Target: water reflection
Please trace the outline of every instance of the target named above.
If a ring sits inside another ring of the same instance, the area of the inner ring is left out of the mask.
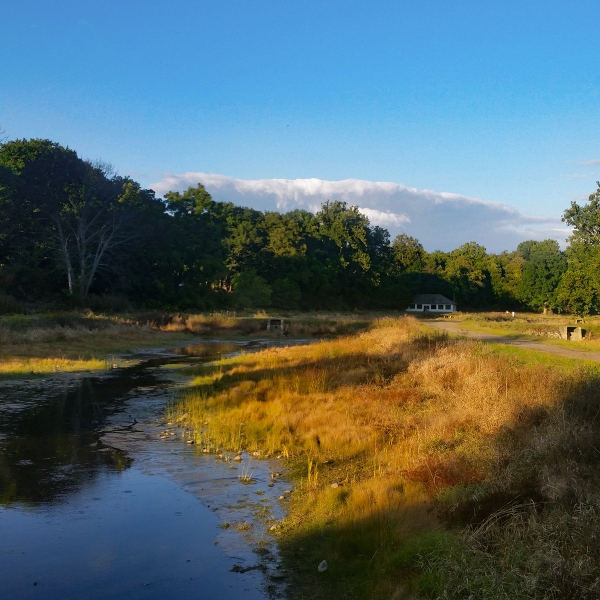
[[[113,376],[86,378],[74,381],[64,381],[58,385],[34,383],[24,386],[6,386],[0,389],[0,458],[0,503],[6,506],[12,503],[36,504],[63,501],[67,495],[78,491],[83,484],[89,483],[102,471],[122,471],[130,466],[131,460],[124,452],[103,445],[99,439],[107,418],[121,409],[125,392],[141,383],[138,373],[134,371]],[[153,375],[147,374],[144,378],[146,386],[158,383]],[[11,406],[22,410],[10,410]]]
[[[217,358],[221,356],[233,355],[242,352],[254,352],[271,346],[284,344],[289,345],[290,341],[284,342],[275,338],[274,340],[254,340],[242,342],[210,342],[190,345],[180,348],[174,349],[173,352],[183,355],[199,358]]]
[[[243,343],[228,342],[193,344],[162,355],[149,355],[137,365],[104,375],[74,379],[34,381],[0,387],[0,504],[5,506],[15,503],[32,504],[60,502],[105,471],[122,471],[131,465],[131,458],[122,450],[104,445],[100,440],[110,418],[121,411],[131,391],[140,388],[155,390],[166,384],[154,367],[180,362],[206,361],[243,350],[258,351],[270,342],[253,341]],[[132,416],[129,421],[122,422],[121,428],[133,427],[135,423]]]
[[[0,531],[3,542],[0,546],[0,588],[7,597],[61,599],[79,598],[158,599],[178,594],[209,599],[264,599],[262,571],[250,571],[242,575],[229,573],[233,563],[252,564],[257,561],[250,548],[236,548],[226,555],[224,545],[215,545],[218,519],[208,506],[216,501],[210,494],[227,498],[227,493],[254,496],[254,491],[241,484],[229,465],[215,463],[185,444],[159,441],[155,434],[163,426],[161,420],[174,383],[174,371],[160,367],[177,363],[207,362],[235,352],[259,350],[269,342],[199,344],[168,353],[141,355],[139,364],[97,376],[59,377],[0,385]],[[268,467],[255,486],[277,506],[278,489],[269,487]],[[201,497],[207,499],[206,507],[197,499]]]

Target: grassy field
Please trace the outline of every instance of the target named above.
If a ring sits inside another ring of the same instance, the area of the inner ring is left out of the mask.
[[[575,323],[575,318],[567,315],[543,315],[531,313],[517,313],[514,318],[508,313],[472,313],[456,314],[454,320],[459,321],[461,328],[514,338],[521,338],[534,340],[558,346],[587,350],[600,351],[600,317],[589,317],[580,323]],[[587,331],[586,339],[577,342],[558,339],[558,330],[561,325],[579,325]]]
[[[72,372],[108,369],[114,360],[111,355],[130,352],[138,348],[166,346],[190,337],[189,334],[165,332],[151,323],[138,323],[119,317],[106,317],[101,315],[69,313],[61,313],[54,315],[0,317],[0,379],[34,377],[59,372]]]
[[[34,377],[57,372],[72,372],[107,369],[114,361],[112,355],[130,353],[138,349],[164,347],[197,337],[215,337],[222,339],[266,335],[266,314],[249,315],[241,317],[218,313],[213,315],[191,314],[184,315],[156,311],[112,316],[90,313],[67,313],[0,316],[0,379]],[[291,337],[328,337],[365,330],[374,319],[373,315],[334,315],[318,316],[310,315],[295,316],[287,332]]]
[[[597,366],[566,359],[532,357],[533,353],[447,338],[410,318],[375,320],[369,331],[308,346],[281,348],[227,359],[191,370],[196,379],[171,409],[169,417],[191,428],[198,443],[208,448],[253,451],[285,457],[294,483],[288,515],[276,531],[289,576],[288,594],[293,598],[450,598],[455,599],[598,598],[600,594],[600,402],[600,372]],[[317,564],[327,559],[329,570],[319,574]]]

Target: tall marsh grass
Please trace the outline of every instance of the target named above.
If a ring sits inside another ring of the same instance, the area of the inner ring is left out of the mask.
[[[600,437],[600,376],[593,368],[560,369],[521,362],[476,342],[452,340],[423,328],[414,318],[380,320],[368,332],[335,340],[230,358],[196,369],[194,385],[170,408],[170,417],[188,425],[201,444],[287,457],[297,488],[280,535],[283,556],[296,575],[290,588],[291,597],[406,598],[411,597],[454,598],[547,598],[598,597],[600,565],[599,491]],[[316,567],[323,558],[330,563],[326,578],[317,573]],[[589,526],[593,543],[584,544],[582,532]],[[527,550],[530,543],[537,544],[533,554]]]

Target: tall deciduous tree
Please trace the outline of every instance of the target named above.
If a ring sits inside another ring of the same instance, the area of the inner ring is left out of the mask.
[[[453,288],[457,301],[470,306],[484,306],[491,300],[491,280],[489,272],[489,263],[485,247],[473,242],[468,242],[448,254],[445,262],[444,277]]]
[[[581,206],[574,201],[564,213],[562,220],[573,227],[573,232],[569,239],[569,246],[567,250],[568,265],[561,282],[558,292],[558,300],[565,309],[583,316],[600,313],[600,182],[597,182],[598,189],[589,196],[588,204]]]
[[[575,202],[571,202],[571,207],[565,211],[562,220],[574,228],[569,242],[581,242],[588,245],[595,246],[600,245],[600,182],[597,182],[598,189],[594,193],[589,196],[588,203],[582,206],[579,205]]]
[[[109,167],[100,163],[94,164],[80,159],[74,151],[47,140],[18,140],[4,144],[0,149],[0,165],[11,171],[16,180],[12,193],[12,222],[20,224],[16,235],[22,245],[47,259],[49,253],[54,255],[65,277],[69,294],[77,296],[81,302],[86,298],[98,273],[111,271],[111,253],[118,247],[123,247],[137,236],[133,218],[145,197],[138,184],[129,179],[114,175]]]
[[[559,307],[558,296],[558,287],[567,266],[567,260],[565,254],[561,251],[558,243],[554,240],[535,241],[531,240],[520,243],[517,249],[525,261],[523,265],[521,278],[517,288],[518,297],[524,303],[535,310],[541,310],[545,312]]]
[[[174,192],[166,193],[167,209],[172,218],[165,225],[168,229],[162,261],[163,282],[170,291],[166,292],[172,302],[184,307],[205,305],[213,289],[218,287],[226,279],[228,274],[224,261],[226,257],[225,239],[227,234],[226,218],[223,213],[228,207],[215,203],[203,185],[199,184],[194,188],[190,187],[184,193]]]
[[[415,238],[403,233],[395,237],[392,243],[392,250],[396,268],[399,273],[410,272],[423,272],[425,267],[426,253],[421,243]]]

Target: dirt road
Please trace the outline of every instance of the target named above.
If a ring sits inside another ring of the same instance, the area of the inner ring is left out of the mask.
[[[430,326],[436,329],[489,343],[498,343],[516,346],[520,348],[548,353],[576,359],[580,359],[600,363],[600,352],[586,351],[581,350],[564,348],[530,340],[516,338],[511,338],[480,332],[467,330],[462,328],[460,322],[430,320],[425,322]]]

